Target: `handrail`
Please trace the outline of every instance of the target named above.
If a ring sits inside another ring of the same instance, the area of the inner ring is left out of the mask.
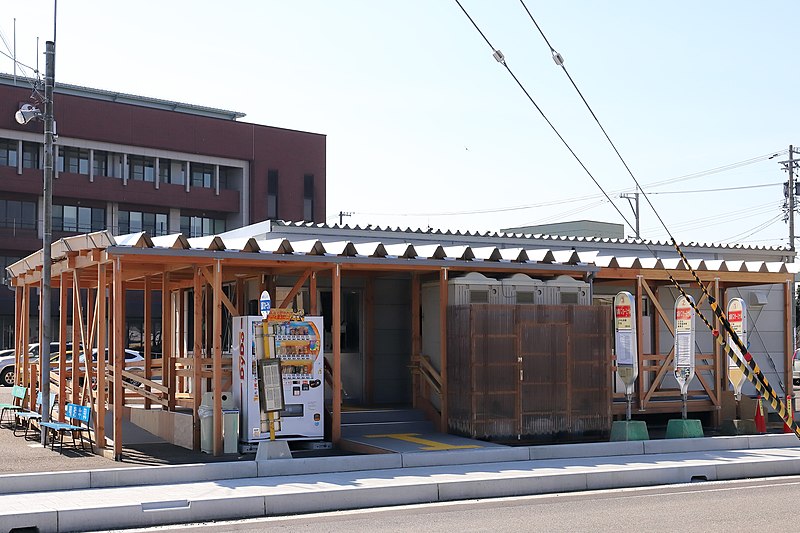
[[[421,374],[434,390],[437,394],[441,394],[441,375],[432,365],[429,357],[425,355],[421,355],[418,360],[419,361],[418,366]]]

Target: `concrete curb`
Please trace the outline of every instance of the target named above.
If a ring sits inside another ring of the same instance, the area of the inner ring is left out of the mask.
[[[713,437],[705,438],[590,443],[521,447],[500,447],[392,454],[361,455],[296,459],[279,459],[264,461],[237,461],[183,465],[166,465],[109,469],[0,475],[0,494],[7,494],[48,491],[182,483],[258,477],[285,476],[357,471],[523,461],[542,461],[560,459],[662,454],[693,452],[800,447],[800,442],[794,434],[774,434],[770,435]]]
[[[655,457],[648,461],[627,463],[621,458],[595,463],[589,458],[556,459],[494,463],[491,467],[458,465],[361,470],[337,473],[263,477],[209,483],[160,485],[158,490],[136,487],[119,488],[126,497],[112,497],[112,489],[103,489],[97,494],[75,494],[80,506],[68,502],[32,504],[23,510],[0,509],[0,526],[6,529],[36,525],[42,531],[67,531],[129,527],[142,527],[188,522],[231,519],[395,505],[579,491],[652,486],[705,480],[709,481],[800,474],[800,453],[796,450],[779,449],[751,452],[745,448],[737,451],[688,452],[680,457]],[[350,466],[361,466],[357,461]]]

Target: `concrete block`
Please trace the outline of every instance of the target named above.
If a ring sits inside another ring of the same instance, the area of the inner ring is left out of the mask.
[[[730,463],[721,463],[716,465],[717,475],[717,479],[722,480],[742,479],[749,478],[794,475],[800,474],[800,459],[795,459],[777,460],[773,458],[751,461],[740,460]]]
[[[716,480],[717,473],[713,465],[699,465],[683,466],[677,465],[660,466],[648,465],[635,468],[624,465],[614,469],[594,471],[587,474],[587,488],[591,490],[660,485],[665,484],[688,483],[694,479]]]
[[[58,513],[54,510],[50,511],[18,512],[15,511],[7,514],[5,511],[0,511],[0,531],[10,531],[14,529],[34,531],[49,532],[59,531]]]
[[[611,428],[610,441],[614,442],[621,441],[640,441],[649,440],[649,435],[646,422],[634,420],[630,420],[628,421],[614,421]]]
[[[529,461],[529,450],[525,447],[497,447],[495,448],[481,448],[465,450],[448,450],[425,452],[410,452],[401,454],[403,468],[430,466],[439,466],[512,461]]]
[[[226,462],[183,465],[175,465],[97,470],[91,472],[91,488],[145,485],[183,483],[207,481],[225,479],[235,479],[253,477],[257,477],[258,470],[255,461],[234,461]]]
[[[644,443],[644,450],[645,454],[665,454],[704,451],[709,451],[732,450],[741,449],[746,447],[746,441],[739,437],[712,437],[709,438],[675,439],[657,440],[652,440]]]
[[[259,442],[256,455],[256,461],[260,461],[278,459],[288,459],[293,458],[287,441],[283,440],[274,440],[272,441],[265,441]]]
[[[800,447],[800,439],[794,434],[769,434],[765,435],[755,435],[745,437],[747,442],[746,448],[754,449],[784,447]]]
[[[545,475],[531,473],[527,475],[511,477],[507,476],[489,478],[480,480],[444,482],[439,483],[439,501],[450,501],[481,498],[520,496],[586,490],[587,486],[586,472],[575,472],[573,473],[556,473]]]
[[[0,494],[7,494],[48,491],[57,491],[90,488],[90,471],[68,471],[66,472],[47,472],[16,474],[9,474],[0,476]]]
[[[744,435],[756,435],[758,432],[754,420],[750,419],[729,419],[723,421],[720,428],[720,433],[723,435],[735,436]]]
[[[645,441],[624,441],[622,442],[612,442],[590,443],[559,445],[533,446],[528,448],[531,460],[594,457],[628,455],[640,455],[644,453],[644,447]]]
[[[698,438],[704,437],[701,420],[695,419],[673,419],[668,421],[666,436],[667,439]]]
[[[426,503],[438,501],[438,492],[436,483],[427,484],[392,486],[373,486],[365,485],[358,488],[350,487],[342,489],[324,490],[309,489],[309,491],[292,494],[284,494],[270,495],[266,497],[266,515],[270,516],[299,513],[332,511],[337,510]]]
[[[347,472],[352,471],[382,469],[402,468],[402,457],[398,454],[379,454],[374,455],[326,457],[287,459],[279,459],[264,461],[257,461],[257,477],[291,475],[315,473]]]
[[[129,527],[149,527],[161,525],[210,520],[218,520],[264,516],[265,505],[263,496],[252,496],[248,497],[233,497],[193,501],[181,500],[148,502],[139,504],[108,506],[98,502],[96,507],[87,507],[58,511],[58,531],[83,531],[103,529],[115,529]]]

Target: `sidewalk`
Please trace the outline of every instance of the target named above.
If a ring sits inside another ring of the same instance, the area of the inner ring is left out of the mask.
[[[381,506],[680,483],[800,474],[800,441],[793,435],[752,436],[480,449],[279,460],[140,467],[0,476],[0,529],[37,526],[40,531],[81,531],[128,527],[140,527],[186,522],[243,518]]]

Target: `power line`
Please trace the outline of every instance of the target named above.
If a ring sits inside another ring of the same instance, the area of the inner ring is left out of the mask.
[[[783,186],[783,182],[779,183],[773,183],[754,185],[718,188],[710,189],[676,191],[649,192],[650,195],[678,194],[688,194],[714,192],[731,191],[737,190],[761,188],[777,186]]]

